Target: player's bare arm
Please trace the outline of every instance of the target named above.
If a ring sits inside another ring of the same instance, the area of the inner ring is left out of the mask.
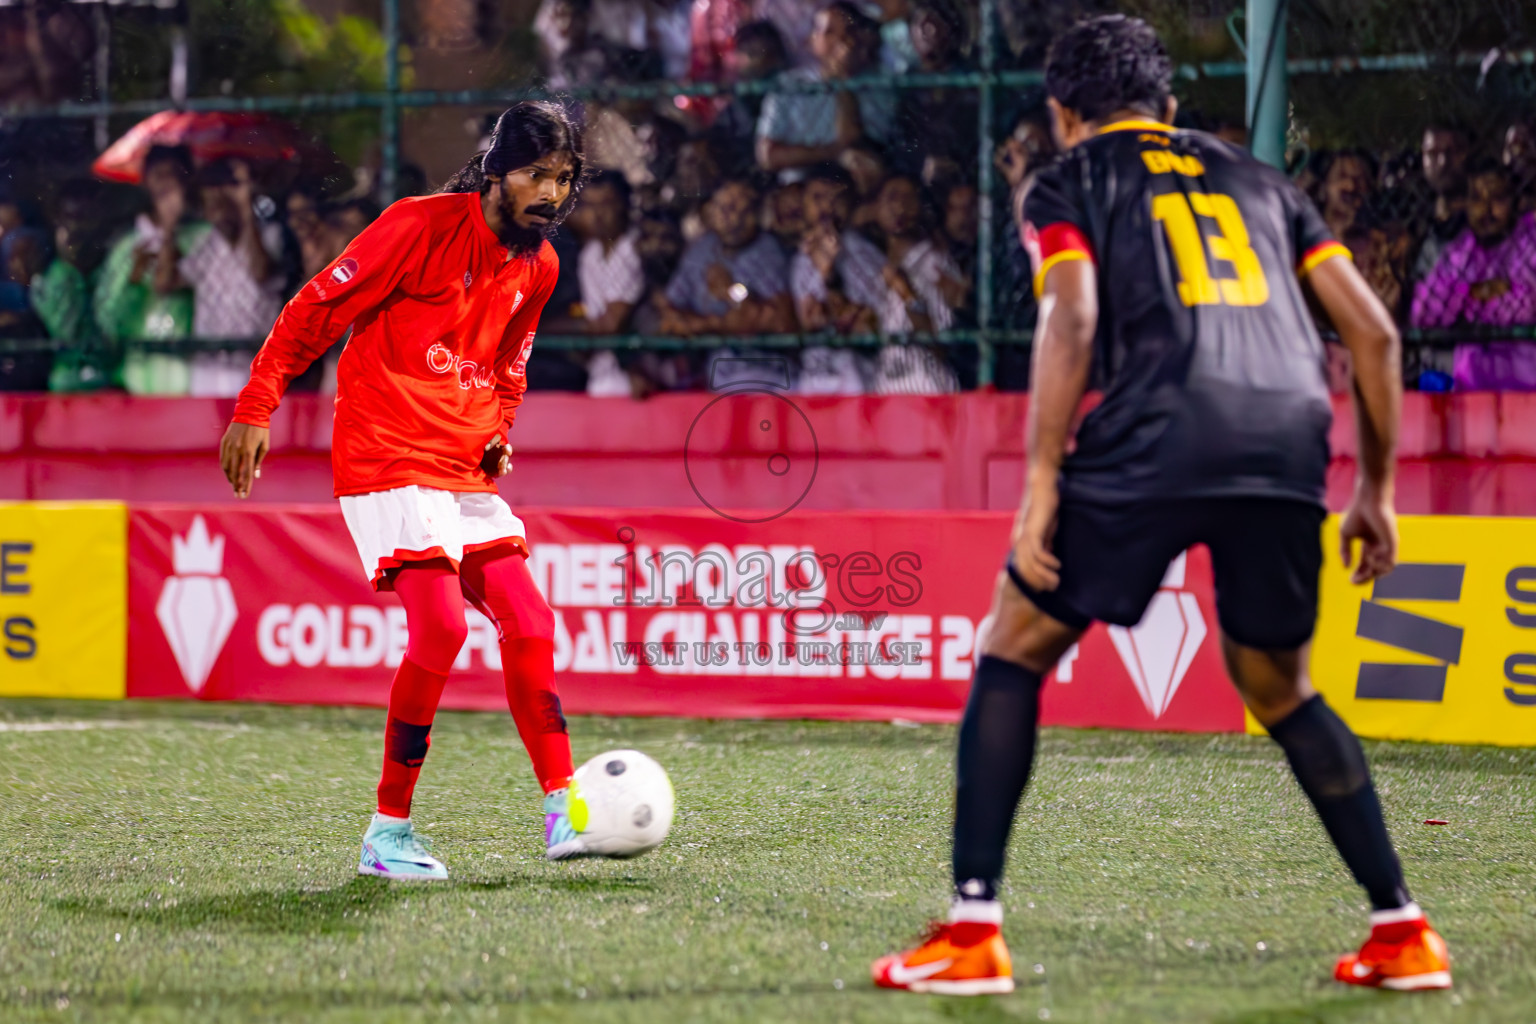
[[[1351,354],[1354,367],[1354,404],[1359,453],[1357,484],[1340,528],[1341,555],[1346,566],[1354,565],[1352,580],[1358,585],[1385,575],[1395,566],[1398,540],[1394,503],[1394,464],[1402,402],[1400,337],[1391,315],[1350,260],[1341,256],[1325,260],[1311,271],[1307,280],[1315,297]],[[1353,559],[1356,542],[1360,547],[1358,563]]]
[[[1049,548],[1059,499],[1058,478],[1067,449],[1073,418],[1088,386],[1098,309],[1096,269],[1090,260],[1070,260],[1048,268],[1045,273],[1033,359],[1026,447],[1026,486],[1011,540],[1015,567],[1032,587],[1049,591],[1058,585],[1060,564]]]

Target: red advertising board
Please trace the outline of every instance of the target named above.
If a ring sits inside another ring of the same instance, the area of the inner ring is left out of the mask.
[[[965,699],[987,604],[1006,545],[1011,516],[990,512],[792,512],[763,523],[741,523],[709,513],[653,510],[520,511],[528,528],[533,573],[557,613],[557,668],[566,709],[577,714],[956,720]],[[394,597],[371,592],[339,511],[333,506],[151,506],[130,510],[128,696],[382,705],[405,646],[405,616]],[[1174,564],[1145,619],[1135,630],[1094,628],[1048,682],[1043,712],[1047,724],[1189,731],[1241,731],[1242,707],[1225,679],[1218,649],[1208,555],[1199,547]],[[463,709],[504,708],[498,649],[491,623],[471,611],[469,638],[445,693],[444,706]]]

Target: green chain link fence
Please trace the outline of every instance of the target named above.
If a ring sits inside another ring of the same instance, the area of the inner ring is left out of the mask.
[[[1426,127],[1457,128],[1468,172],[1477,168],[1479,152],[1522,175],[1536,165],[1536,148],[1518,149],[1536,93],[1536,50],[1529,49],[1532,4],[1502,1],[1481,12],[1455,12],[1431,3],[1358,2],[1334,5],[1266,0],[1245,16],[1288,18],[1289,59],[1283,62],[1287,150],[1292,170],[1349,235],[1346,240],[1409,330],[1411,376],[1445,366],[1450,346],[1478,339],[1536,340],[1536,316],[1495,326],[1464,317],[1416,315],[1414,289],[1422,284],[1424,239],[1436,226],[1436,196],[1419,171]],[[958,134],[976,148],[962,174],[974,185],[977,214],[971,251],[954,256],[974,290],[945,328],[920,337],[893,337],[891,331],[777,332],[749,337],[679,336],[645,330],[609,335],[544,332],[539,343],[544,350],[695,351],[729,346],[774,350],[824,346],[870,351],[896,341],[943,347],[961,368],[961,383],[1023,387],[1034,314],[1029,275],[1012,228],[1009,187],[1018,174],[1010,161],[1038,141],[1042,114],[1039,72],[1017,66],[1039,58],[1047,28],[1109,5],[1045,0],[982,0],[968,11],[973,40],[964,69],[946,73],[869,73],[832,81],[777,79],[735,83],[631,81],[561,88],[554,98],[607,109],[668,106],[682,98],[853,95],[861,111],[927,96],[931,108],[976,122]],[[333,78],[343,86],[324,92],[112,97],[102,88],[92,101],[0,103],[0,127],[55,124],[92,128],[98,149],[102,138],[162,109],[286,114],[319,136],[378,146],[378,197],[395,196],[407,166],[402,157],[401,118],[419,115],[462,117],[548,94],[527,79],[499,87],[460,90],[420,89],[403,33],[401,0],[384,0],[376,19],[324,36],[341,22],[302,22],[313,46],[350,66]],[[1254,63],[1244,59],[1245,15],[1230,4],[1133,0],[1114,6],[1153,20],[1179,60],[1175,90],[1193,125],[1242,137]],[[127,361],[246,351],[260,338],[137,338],[127,341],[13,336],[0,339],[0,357],[48,352],[58,363]],[[152,49],[185,45],[186,24],[173,18],[136,28],[135,45]],[[916,137],[890,140],[886,152],[925,143]],[[286,16],[302,19],[302,8],[292,5]],[[271,85],[295,80],[274,74]]]

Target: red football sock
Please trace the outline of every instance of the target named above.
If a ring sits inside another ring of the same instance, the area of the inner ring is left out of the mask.
[[[409,636],[406,655],[397,671],[391,686],[382,772],[377,792],[378,812],[397,817],[409,817],[413,791],[430,744],[430,731],[448,673],[467,634],[463,600],[457,576],[448,564],[419,563],[400,569],[394,579],[394,588],[406,608]]]
[[[554,677],[554,645],[551,639],[519,637],[505,640],[500,644],[508,704],[522,740],[531,758],[536,775],[545,793],[567,786],[573,771],[568,731]]]
[[[408,657],[400,665],[391,688],[382,772],[377,791],[377,808],[380,813],[397,817],[409,817],[413,792],[430,745],[430,729],[447,676],[416,666]]]
[[[465,556],[461,575],[466,592],[498,625],[508,705],[539,781],[546,793],[566,786],[573,771],[568,733],[555,680],[553,661],[554,615],[533,581],[524,557],[504,547]]]

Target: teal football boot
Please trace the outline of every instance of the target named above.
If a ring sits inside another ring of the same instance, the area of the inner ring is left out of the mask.
[[[382,819],[376,815],[365,833],[358,870],[359,874],[413,880],[440,880],[448,878],[446,867],[431,855],[415,835],[410,819]]]

